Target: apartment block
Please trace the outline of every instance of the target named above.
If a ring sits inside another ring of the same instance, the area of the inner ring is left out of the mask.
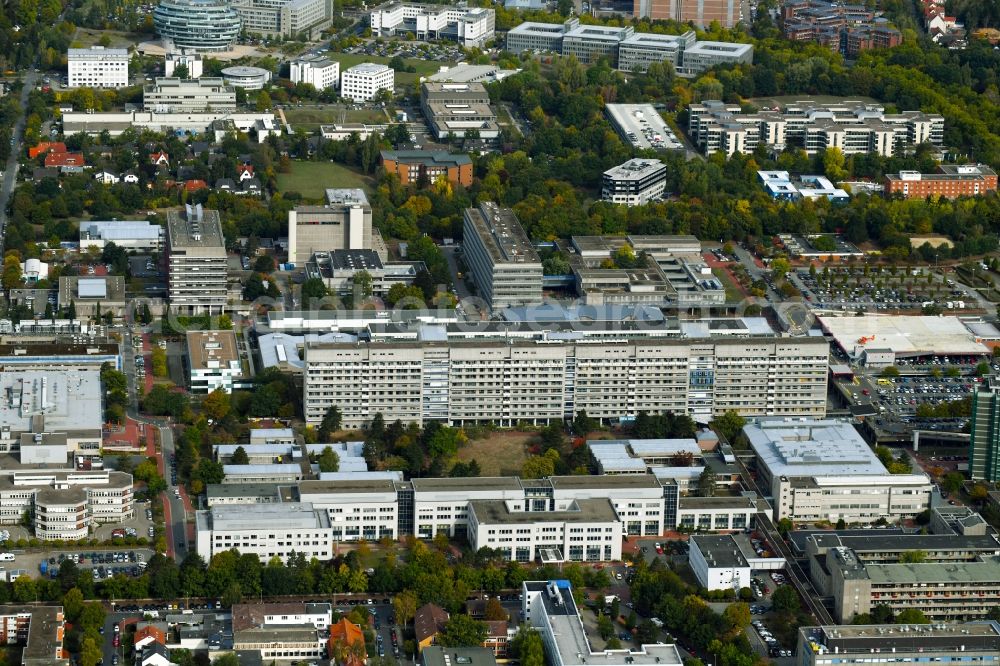
[[[787,145],[801,146],[810,155],[834,146],[847,154],[876,153],[887,157],[910,151],[922,142],[939,146],[943,144],[944,120],[941,115],[931,115],[916,111],[887,114],[883,106],[847,100],[832,104],[821,104],[807,100],[787,105],[780,111],[763,111],[745,115],[740,106],[711,101],[691,105],[689,127],[691,138],[705,154],[722,151],[728,155],[753,152],[760,145],[778,148]]]
[[[317,90],[339,87],[340,83],[340,63],[319,55],[306,55],[290,62],[290,80],[294,83],[305,83],[313,85]]]
[[[821,0],[793,0],[782,5],[783,20],[782,24],[786,38],[798,41],[813,41],[827,46],[832,50],[853,58],[863,51],[874,48],[889,48],[899,45],[902,41],[901,33],[892,27],[881,16],[881,12],[875,11],[863,5],[837,4]]]
[[[169,295],[170,303],[176,312],[187,314],[222,314],[227,302],[227,252],[218,211],[203,209],[200,203],[194,206],[187,204],[184,210],[169,210],[167,218],[167,246]]]
[[[905,198],[924,198],[930,196],[937,196],[950,199],[962,196],[978,196],[997,191],[997,174],[990,167],[980,164],[970,165],[939,165],[937,173],[924,174],[914,171],[903,171],[896,174],[886,174],[884,183],[886,196],[900,194]]]
[[[203,77],[198,79],[156,78],[153,84],[148,84],[144,87],[143,100],[143,111],[163,113],[201,112],[210,110],[216,112],[233,112],[237,111],[235,87],[226,85],[221,77]]]
[[[71,48],[67,50],[67,87],[72,88],[80,87],[103,88],[121,88],[129,85],[128,67],[130,58],[127,48],[107,48],[100,46],[93,46],[89,49]]]
[[[922,625],[844,625],[800,627],[798,633],[797,655],[802,666],[826,666],[860,664],[872,665],[903,663],[979,663],[987,666],[1000,662],[1000,625],[996,621]]]
[[[706,41],[698,41],[684,50],[683,55],[682,65],[678,70],[678,75],[686,77],[693,77],[715,66],[722,65],[752,64],[753,58],[753,44]]]
[[[666,182],[666,166],[661,160],[638,158],[634,158],[604,172],[602,182],[602,200],[629,206],[642,205],[660,199],[665,192]]]
[[[513,211],[499,206],[492,202],[482,202],[478,208],[466,209],[464,213],[464,248],[465,260],[481,297],[493,308],[497,309],[512,305],[526,305],[542,303],[542,268],[540,259],[531,242]]]
[[[442,151],[425,151],[421,150],[403,151],[394,151],[382,150],[381,155],[381,166],[387,172],[398,176],[402,185],[414,184],[424,180],[428,183],[433,183],[438,177],[444,177],[451,183],[469,187],[473,184],[473,171],[471,159],[465,154],[453,154]]]
[[[20,647],[21,666],[68,666],[72,662],[65,655],[63,639],[64,635],[64,615],[62,606],[46,606],[37,604],[29,606],[0,605],[0,645],[12,648]]]
[[[242,28],[246,33],[268,36],[297,37],[302,33],[325,28],[329,23],[332,13],[332,3],[328,0],[234,0],[232,5],[242,20]]]
[[[834,420],[758,418],[743,429],[756,456],[756,467],[762,487],[770,489],[775,521],[788,518],[794,521],[844,520],[848,523],[872,523],[882,519],[897,521],[915,516],[929,507],[933,485],[926,473],[890,474],[858,431],[848,421]]]
[[[341,96],[355,101],[371,101],[382,91],[387,91],[391,94],[394,89],[394,70],[386,65],[373,63],[362,63],[344,70],[341,75]]]
[[[334,542],[326,512],[314,509],[312,505],[307,503],[256,504],[250,513],[241,505],[220,505],[196,513],[197,552],[207,561],[217,553],[236,548],[242,553],[255,553],[265,562],[276,556],[285,561],[294,553],[304,554],[307,560],[313,557],[323,560],[330,559],[334,554]]]
[[[372,34],[376,36],[392,36],[412,33],[417,40],[428,41],[443,39],[454,40],[466,48],[480,47],[493,38],[495,29],[495,10],[482,7],[426,5],[398,2],[393,2],[373,9],[369,16]]]
[[[739,22],[750,18],[742,16],[740,1],[736,0],[634,0],[632,13],[634,18],[647,18],[657,20],[671,20],[684,23],[691,23],[699,28],[705,28],[715,21],[725,28],[732,28]]]
[[[332,624],[332,608],[329,603],[315,602],[289,602],[285,603],[271,603],[237,604],[232,607],[232,649],[243,655],[250,653],[259,655],[259,661],[265,663],[277,660],[305,661],[321,659],[325,654],[328,641],[328,632]]]
[[[34,515],[35,537],[42,541],[72,540],[91,537],[90,527],[105,523],[120,523],[134,518],[133,481],[131,474],[104,470],[78,471],[70,469],[21,469],[3,473],[0,477],[0,524],[18,525],[29,512]]]
[[[325,191],[326,204],[322,206],[297,206],[288,212],[288,258],[297,264],[306,264],[315,253],[341,249],[352,250],[373,249],[373,236],[378,234],[372,230],[372,210],[363,189],[340,189],[330,188]]]
[[[307,422],[318,425],[330,405],[339,405],[347,427],[365,426],[377,412],[386,419],[420,423],[427,418],[457,424],[492,421],[506,425],[523,420],[545,423],[575,415],[580,410],[606,421],[631,418],[641,411],[682,413],[704,422],[731,409],[747,416],[824,416],[826,399],[828,345],[823,339],[670,339],[582,341],[552,339],[544,344],[504,338],[499,330],[500,339],[483,338],[365,343],[307,343],[305,348],[304,401]]]

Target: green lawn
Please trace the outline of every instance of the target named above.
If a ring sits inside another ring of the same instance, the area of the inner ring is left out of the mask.
[[[322,108],[315,107],[287,108],[284,112],[287,120],[294,129],[302,128],[310,131],[319,129],[319,125],[349,123],[382,124],[389,122],[386,114],[380,109],[363,109],[359,110],[349,109],[334,105],[328,105]]]
[[[441,66],[453,66],[455,62],[404,58],[404,63],[408,66],[412,66],[416,71],[412,73],[406,72],[395,72],[395,85],[408,85],[416,82],[420,76],[426,76],[437,72]],[[391,58],[382,56],[351,53],[346,54],[340,53],[328,53],[329,58],[339,62],[341,71],[355,65],[367,62],[389,64]]]
[[[281,173],[277,174],[277,182],[279,191],[295,191],[309,198],[323,198],[326,188],[361,188],[369,191],[373,181],[359,172],[340,164],[328,162],[304,162],[294,161],[292,165],[292,172],[287,174]]]

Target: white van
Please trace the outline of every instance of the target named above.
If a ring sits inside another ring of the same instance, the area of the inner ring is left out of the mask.
[[[14,561],[16,556],[12,553],[0,553],[0,561]]]

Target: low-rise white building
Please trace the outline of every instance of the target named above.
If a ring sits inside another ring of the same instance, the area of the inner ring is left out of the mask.
[[[100,88],[121,88],[129,85],[129,54],[127,48],[107,48],[100,46],[93,46],[88,49],[78,48],[70,48],[67,52],[67,88],[83,87]]]
[[[260,90],[271,80],[271,71],[259,67],[245,66],[233,66],[220,70],[226,85],[247,90]]]
[[[304,83],[313,85],[317,90],[323,90],[329,88],[337,88],[340,84],[340,66],[338,62],[319,55],[306,55],[290,62],[290,80],[294,83]]]
[[[127,250],[144,251],[162,251],[165,233],[163,227],[144,221],[117,220],[109,221],[91,221],[82,221],[79,226],[81,251],[86,251],[89,247],[104,248],[107,243],[112,243]]]
[[[847,420],[794,418],[759,418],[745,427],[744,431],[757,458],[757,468],[762,488],[770,489],[775,521],[786,517],[794,521],[843,520],[848,523],[871,523],[883,518],[892,521],[912,517],[929,507],[932,490],[932,480],[924,473],[890,474],[854,426]]]
[[[196,547],[198,554],[208,561],[217,553],[235,548],[242,553],[255,553],[265,562],[276,556],[285,562],[293,552],[305,555],[307,560],[313,557],[323,560],[333,557],[333,540],[327,513],[307,503],[256,504],[251,512],[243,505],[220,505],[196,513]]]
[[[201,54],[179,53],[167,53],[165,56],[165,68],[164,72],[166,77],[174,77],[177,68],[182,66],[187,68],[187,76],[184,78],[195,79],[202,77],[204,69],[204,61]]]
[[[223,466],[224,476],[223,483],[229,485],[233,484],[258,483],[292,483],[303,480],[307,476],[307,472],[300,463],[274,463],[272,464],[228,464]]]
[[[736,592],[751,585],[751,567],[749,562],[732,538],[727,535],[713,536],[693,535],[689,540],[689,564],[699,583],[707,590],[732,590]]]
[[[187,333],[188,359],[191,392],[210,393],[218,388],[230,394],[235,387],[242,386],[244,379],[244,372],[237,345],[235,332],[231,330],[219,330],[215,331],[192,331]]]
[[[123,472],[103,470],[77,471],[70,469],[23,469],[3,473],[0,477],[0,524],[14,525],[20,523],[26,514],[33,515],[36,538],[44,541],[81,539],[90,536],[90,526],[105,523],[118,523],[134,518],[133,480],[131,475]]]
[[[394,70],[386,65],[373,63],[361,63],[343,71],[341,75],[341,84],[340,91],[341,97],[357,101],[371,101],[383,90],[388,90],[391,94],[394,89]]]
[[[580,561],[612,561],[621,559],[622,523],[610,501],[606,499],[582,499],[569,501],[562,509],[541,512],[525,510],[530,500],[485,501],[481,500],[469,502],[467,536],[473,551],[487,546],[511,560],[521,562],[532,562],[538,559],[545,562]]]
[[[336,541],[356,541],[362,539],[372,542],[384,538],[396,539],[400,537],[399,520],[399,508],[396,483],[388,479],[356,480],[350,479],[333,481],[315,480],[304,481],[299,484],[299,496],[302,501],[311,503],[315,509],[325,511],[331,527],[332,538]]]

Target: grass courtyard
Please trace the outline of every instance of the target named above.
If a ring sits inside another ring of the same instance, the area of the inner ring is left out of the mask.
[[[373,182],[372,179],[357,171],[340,164],[329,162],[292,162],[292,169],[290,173],[277,173],[278,189],[283,192],[294,191],[308,198],[323,198],[325,189],[332,188],[361,188],[369,192]]]

